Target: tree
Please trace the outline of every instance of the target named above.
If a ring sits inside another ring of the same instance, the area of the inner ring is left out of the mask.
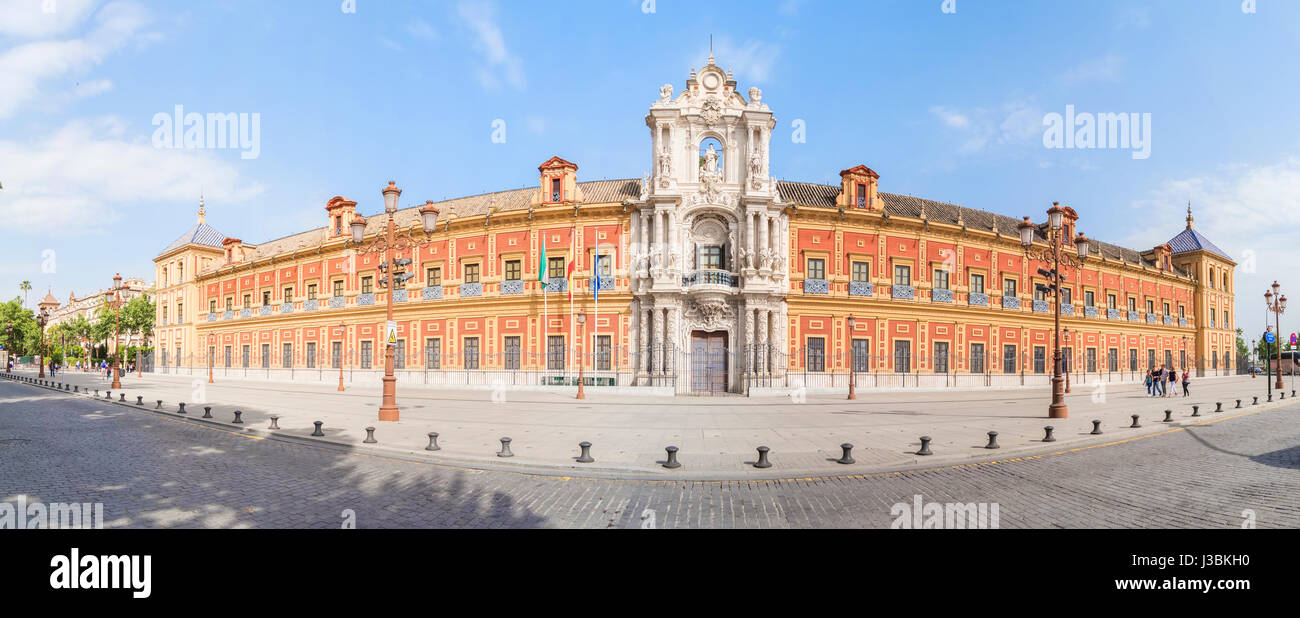
[[[1239,359],[1244,359],[1249,357],[1250,353],[1250,349],[1244,339],[1243,329],[1240,327],[1236,329],[1236,357]]]
[[[23,306],[25,309],[28,299],[28,293],[32,288],[30,281],[25,280],[20,283],[20,290],[23,294]]]
[[[20,297],[16,297],[12,300],[0,305],[0,336],[7,337],[4,346],[16,355],[21,356],[32,354],[36,352],[39,341],[39,328],[36,322],[34,312],[24,307]],[[6,334],[3,329],[7,326],[12,326],[12,333]]]
[[[144,339],[151,337],[154,331],[156,311],[151,299],[146,295],[142,295],[131,300],[122,307],[122,330],[130,337],[136,337],[140,339],[142,345]]]

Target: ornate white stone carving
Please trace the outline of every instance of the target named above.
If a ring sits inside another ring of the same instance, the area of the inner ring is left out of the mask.
[[[673,87],[671,83],[667,83],[663,85],[659,89],[661,103],[670,103],[673,92]]]
[[[700,117],[705,124],[711,127],[719,124],[722,118],[723,107],[721,101],[715,96],[710,96],[705,99],[701,105]]]
[[[735,325],[736,313],[730,303],[720,300],[709,299],[692,303],[686,314],[689,324],[688,330],[704,330],[708,331],[721,330],[731,330]]]

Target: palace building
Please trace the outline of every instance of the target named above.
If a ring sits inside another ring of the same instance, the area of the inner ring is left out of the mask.
[[[413,245],[394,253],[405,273],[390,293],[382,254],[366,250],[385,236],[388,214],[339,196],[325,203],[321,227],[255,245],[207,226],[201,200],[198,223],[156,256],[159,370],[186,373],[266,379],[377,383],[384,367],[388,294],[393,304],[398,385],[527,388],[574,384],[581,370],[586,385],[674,393],[759,393],[792,388],[844,388],[851,372],[859,388],[1044,385],[1052,372],[1054,302],[1039,271],[1050,267],[1028,256],[1020,241],[1021,218],[879,191],[880,175],[863,164],[845,165],[839,185],[776,181],[769,167],[775,117],[756,87],[740,93],[734,78],[711,59],[691,74],[679,94],[666,83],[646,114],[651,172],[640,179],[581,181],[577,164],[554,155],[539,166],[538,185],[395,210],[397,233]],[[1151,366],[1193,367],[1199,376],[1232,373],[1234,359],[1233,259],[1194,229],[1190,206],[1185,228],[1164,245],[1141,251],[1093,241],[1081,268],[1062,268],[1061,313],[1063,364],[1076,382],[1131,380]],[[1080,214],[1065,206],[1061,234],[1071,255]],[[1036,248],[1046,247],[1046,215],[1033,232]],[[364,242],[352,243],[353,221],[364,221]]]

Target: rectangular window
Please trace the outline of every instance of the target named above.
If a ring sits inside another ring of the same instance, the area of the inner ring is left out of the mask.
[[[217,309],[217,301],[215,300],[210,300],[209,313],[216,313]]]
[[[949,342],[937,341],[934,344],[934,373],[948,373],[949,364],[948,354],[949,356]]]
[[[1183,305],[1179,305],[1178,310],[1178,317],[1181,319],[1185,318],[1185,306]]]
[[[983,294],[985,289],[985,278],[983,274],[976,274],[972,273],[970,276],[970,292],[975,293]]]
[[[394,345],[394,369],[405,369],[405,339],[397,339]]]
[[[360,369],[369,369],[372,367],[373,351],[373,341],[362,341],[360,344]]]
[[[241,366],[245,369],[249,367],[250,359],[250,345],[243,345],[241,349]]]
[[[853,371],[864,372],[870,371],[870,339],[852,339],[852,355]]]
[[[291,286],[287,286],[282,289],[283,295],[283,302],[292,302],[294,298],[294,288]]]
[[[317,342],[306,342],[306,368],[316,368],[316,362]]]
[[[1173,359],[1172,350],[1165,350],[1164,358],[1164,362],[1166,367],[1173,367]]]
[[[598,275],[603,277],[612,275],[613,257],[607,254],[596,254],[595,259],[597,266],[597,271]]]
[[[1085,290],[1085,306],[1090,307],[1095,306],[1095,292],[1090,290]],[[1068,299],[1068,292],[1071,291],[1066,289]]]
[[[599,371],[609,371],[611,368],[611,360],[612,356],[611,335],[597,335],[595,343],[595,368]]]
[[[1217,351],[1212,351],[1212,369],[1218,369],[1218,355]]]
[[[225,311],[233,311],[233,297],[225,297]]]
[[[561,201],[561,180],[557,178],[553,178],[551,181],[551,202],[557,202]]]
[[[1224,329],[1229,329],[1230,327],[1229,322],[1228,311],[1224,309],[1223,314],[1223,320],[1222,324]]]
[[[1216,328],[1215,314],[1216,313],[1212,310],[1208,312],[1210,319],[1210,328]]]
[[[1012,374],[1017,373],[1016,352],[1016,346],[1008,344],[1009,345],[1004,345],[1003,364],[1003,374]]]
[[[867,197],[866,184],[858,182],[857,187],[856,205],[860,208],[865,208]]]
[[[805,355],[805,362],[807,371],[814,372],[825,372],[825,339],[820,337],[811,337],[807,339],[807,345]]]
[[[1033,372],[1037,374],[1041,374],[1045,372],[1045,347],[1041,346],[1034,346],[1033,351]]]
[[[1008,297],[1013,297],[1017,296],[1017,281],[1014,279],[1004,279],[1003,296]]]
[[[184,321],[183,303],[178,302],[176,312],[176,319],[178,323],[183,323]]]
[[[293,344],[285,341],[282,345],[282,368],[293,368]]]
[[[342,297],[344,294],[344,280],[334,280],[333,283],[333,297]]]
[[[550,335],[547,339],[547,369],[551,371],[563,371],[565,368],[567,351],[564,336],[560,335]]]
[[[870,262],[856,261],[851,266],[853,281],[858,282],[865,282],[870,281]]]
[[[1095,348],[1087,348],[1085,354],[1086,372],[1097,372],[1096,361],[1097,361]]]
[[[342,341],[336,341],[331,343],[331,368],[340,369],[342,362]]]
[[[1156,364],[1156,353],[1154,349],[1147,349],[1148,363],[1148,368],[1154,368]]]
[[[1146,302],[1146,314],[1154,314],[1154,301],[1147,299]]]
[[[425,348],[425,364],[427,369],[440,369],[441,365],[441,342],[440,338],[427,338]]]
[[[464,264],[464,283],[477,283],[480,281],[479,276],[479,264]]]
[[[1047,300],[1049,292],[1045,287],[1040,287],[1040,284],[1035,284],[1033,293],[1034,299],[1039,301],[1043,301]]]
[[[271,361],[270,344],[262,344],[261,349],[261,367],[269,370]]]
[[[1129,371],[1138,371],[1138,349],[1129,349]]]
[[[307,290],[307,300],[317,300],[317,292],[318,288],[317,284],[309,284]]]
[[[1118,371],[1118,349],[1114,348],[1109,348],[1107,356],[1107,363],[1108,371],[1114,372]]]
[[[825,263],[823,259],[817,258],[809,258],[807,261],[808,272],[807,277],[811,279],[825,279]]]
[[[1110,309],[1117,309],[1117,299],[1115,294],[1107,294],[1107,307]]]
[[[566,277],[565,269],[566,265],[565,258],[561,257],[554,257],[552,258],[548,258],[548,278],[562,278]]]
[[[464,368],[468,370],[475,370],[479,369],[479,338],[475,337],[464,337],[463,354]]]
[[[945,269],[936,269],[934,273],[934,287],[937,289],[941,289],[945,290],[949,289],[949,272]]]
[[[972,343],[970,346],[970,373],[985,373],[985,347],[983,343]]]
[[[366,276],[361,278],[361,293],[366,294],[373,292],[373,276]]]
[[[1069,373],[1074,365],[1073,364],[1072,348],[1067,347],[1061,349],[1062,355],[1062,373]]]
[[[911,273],[910,266],[896,264],[894,267],[894,285],[911,286]]]
[[[1170,303],[1164,301],[1163,306],[1163,315],[1167,316],[1171,315]]]
[[[442,286],[441,273],[441,268],[439,267],[426,268],[426,287]]]
[[[243,308],[247,309],[251,308],[251,294],[244,294],[242,299],[243,303]]]
[[[262,305],[267,306],[271,305],[271,292],[268,290],[262,292]]]
[[[699,267],[702,269],[709,269],[720,270],[724,268],[723,261],[723,247],[715,245],[705,246],[699,248]]]
[[[894,345],[894,373],[910,373],[910,364],[911,341],[907,340],[895,340]]]
[[[1127,298],[1128,307],[1128,311],[1136,312],[1136,298],[1131,296]]]
[[[504,369],[509,370],[520,370],[520,358],[521,350],[520,337],[516,336],[506,336],[504,340],[503,350],[504,354]]]
[[[224,368],[231,368],[232,354],[231,346],[224,346]]]
[[[520,260],[510,260],[505,262],[505,280],[521,280],[521,264]]]

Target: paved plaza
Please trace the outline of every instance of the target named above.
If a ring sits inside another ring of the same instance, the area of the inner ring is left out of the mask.
[[[628,480],[529,474],[405,460],[362,449],[331,448],[257,436],[0,380],[0,500],[11,501],[21,494],[32,500],[105,503],[106,527],[338,528],[350,509],[360,528],[443,527],[748,528],[889,527],[892,506],[920,497],[927,502],[998,503],[1001,527],[1238,528],[1248,510],[1262,529],[1300,526],[1300,439],[1299,408],[1287,402],[1212,416],[1203,425],[1159,426],[1159,434],[1114,431],[1104,446],[974,465],[944,465],[893,473],[864,473],[850,465],[826,470],[842,474],[762,480],[695,481],[682,479]],[[769,414],[743,400],[726,414]],[[917,400],[892,406],[934,406]],[[953,443],[971,448],[976,439]],[[955,429],[971,421],[947,424]]]
[[[225,380],[210,384],[196,378],[134,374],[122,377],[123,389],[112,396],[133,404],[140,395],[151,412],[161,399],[163,413],[194,420],[211,406],[212,423],[233,430],[284,439],[319,442],[344,448],[457,465],[548,474],[627,478],[745,479],[878,472],[1053,452],[1150,434],[1236,412],[1236,399],[1248,410],[1255,395],[1266,406],[1265,379],[1242,376],[1194,380],[1191,398],[1150,398],[1141,384],[1077,388],[1068,398],[1070,419],[1045,419],[1050,393],[1045,388],[980,391],[861,392],[856,402],[830,396],[673,398],[606,395],[593,388],[585,401],[565,393],[399,390],[400,422],[378,423],[379,388],[352,387],[342,393],[325,386]],[[108,389],[102,374],[62,372],[55,380],[102,397]],[[669,470],[662,466],[667,446],[678,446],[681,468]],[[771,469],[753,468],[759,445],[770,448]],[[593,463],[576,463],[581,441],[591,441]],[[854,444],[852,465],[837,464],[843,442]],[[931,436],[931,456],[917,456],[920,436]],[[511,458],[498,457],[502,437],[511,437]],[[437,432],[440,451],[427,451],[428,432]],[[987,449],[989,431],[997,431],[998,450]],[[376,427],[374,444],[363,443],[366,427]],[[313,439],[314,421],[323,421],[323,437]],[[1102,435],[1092,435],[1092,420],[1101,420]],[[1043,442],[1048,425],[1053,427],[1054,442]],[[243,424],[233,424],[235,409],[241,410]],[[1172,410],[1173,423],[1163,423],[1165,409]],[[1139,415],[1140,428],[1130,428],[1133,413]],[[278,416],[278,430],[270,429],[270,415]],[[179,402],[186,402],[186,416],[177,415]],[[1191,417],[1193,404],[1200,407],[1200,417]],[[1225,412],[1212,412],[1221,401]]]

